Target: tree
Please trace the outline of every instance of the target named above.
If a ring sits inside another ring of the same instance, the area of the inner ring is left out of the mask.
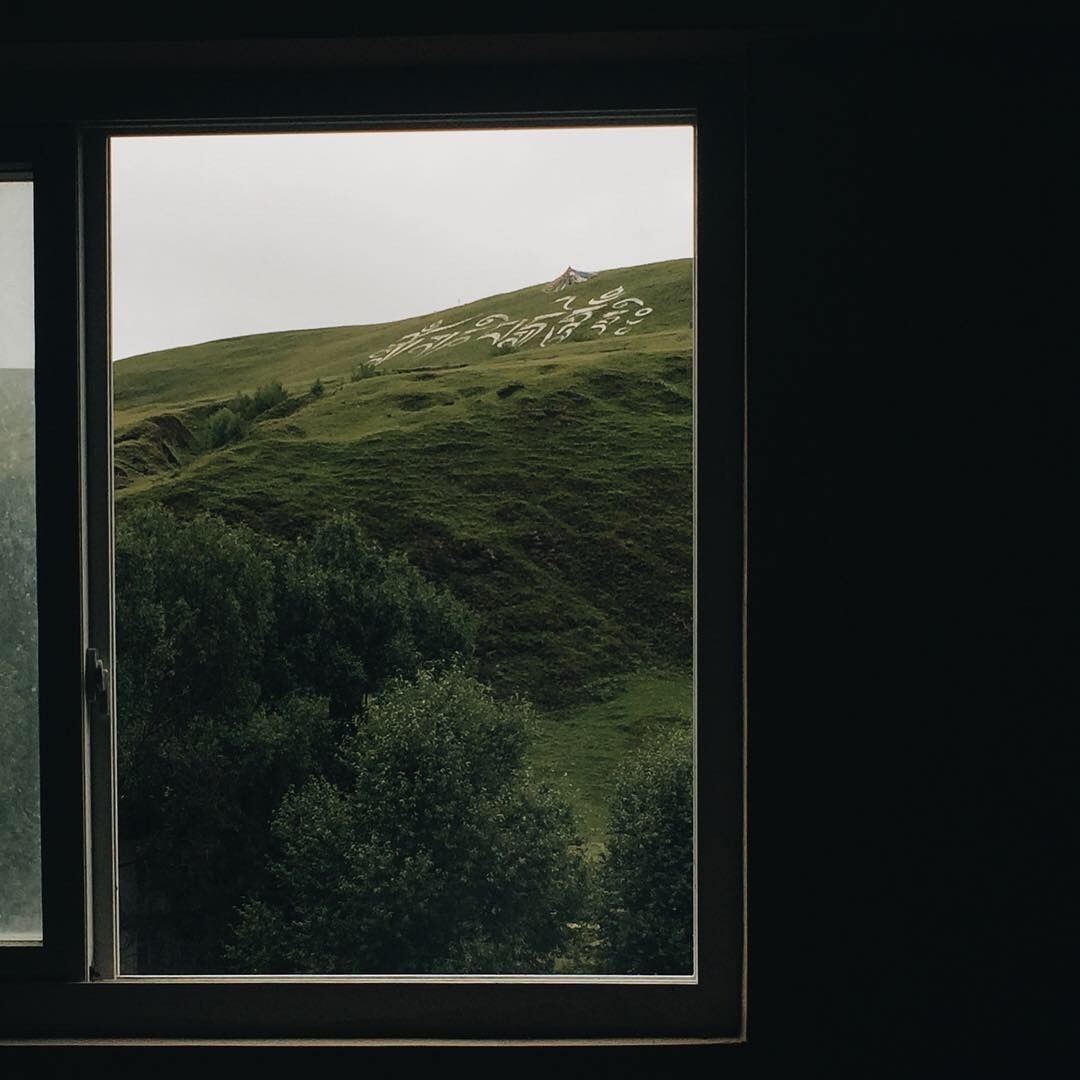
[[[137,936],[141,969],[162,972],[219,970],[231,920],[242,898],[262,889],[270,841],[269,820],[287,791],[317,776],[341,773],[337,750],[348,720],[389,677],[412,674],[425,659],[471,656],[476,620],[454,597],[429,583],[403,558],[385,555],[349,517],[320,524],[311,540],[277,541],[206,515],[187,522],[154,505],[125,512],[117,527],[117,707],[121,858],[135,876],[134,901],[122,914],[129,939]]]
[[[125,723],[130,731],[136,722],[178,732],[195,717],[212,715],[226,718],[250,714],[260,696],[260,677],[274,614],[273,568],[257,535],[206,514],[184,523],[165,509],[150,505],[126,513],[118,522],[116,544],[117,689]]]
[[[584,896],[584,862],[570,809],[549,789],[533,785],[522,761],[531,723],[530,706],[519,700],[499,702],[457,663],[440,670],[424,669],[413,684],[400,679],[391,682],[342,742],[342,758],[349,776],[342,786],[317,777],[286,795],[273,821],[276,851],[270,867],[273,888],[248,900],[240,912],[231,956],[236,970],[254,972],[396,973],[547,972],[568,940]]]
[[[123,911],[127,931],[136,933],[143,962],[161,971],[194,970],[212,963],[230,911],[263,862],[265,822],[281,790],[302,777],[293,773],[275,793],[254,763],[264,760],[267,751],[257,745],[264,732],[261,676],[273,620],[272,568],[254,535],[208,516],[182,523],[162,508],[152,506],[124,514],[117,526],[116,577],[119,817],[123,861],[133,867],[136,882],[134,910]]]
[[[267,550],[275,566],[276,659],[267,675],[269,686],[282,679],[286,688],[300,685],[329,698],[333,716],[346,719],[363,711],[368,696],[379,691],[390,678],[413,675],[422,662],[457,657],[472,659],[477,628],[477,617],[448,591],[430,582],[400,554],[384,552],[377,543],[367,538],[356,519],[342,514],[318,525],[309,541],[302,537],[289,545],[277,545]]]
[[[692,972],[693,894],[693,743],[689,726],[658,732],[626,762],[618,778],[610,822],[607,851],[598,871],[599,962],[601,971],[623,974],[680,974]]]

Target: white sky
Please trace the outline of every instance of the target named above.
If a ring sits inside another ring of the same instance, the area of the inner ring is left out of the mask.
[[[34,364],[33,185],[27,181],[0,181],[0,368],[32,368]]]
[[[121,137],[111,140],[111,242],[113,358],[159,349],[263,331],[380,322],[418,315],[552,279],[567,267],[597,270],[693,255],[693,130],[682,127],[212,136]]]

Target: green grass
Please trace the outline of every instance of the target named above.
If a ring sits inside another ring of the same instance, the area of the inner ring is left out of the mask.
[[[628,753],[637,748],[650,730],[658,726],[688,722],[692,714],[693,680],[689,671],[634,672],[614,681],[616,694],[608,700],[541,714],[538,733],[531,750],[531,765],[535,775],[561,789],[572,802],[584,826],[587,848],[595,853],[603,843],[617,768]]]
[[[187,517],[205,510],[286,538],[309,533],[316,519],[347,510],[386,548],[403,550],[428,575],[448,586],[480,614],[479,673],[502,693],[523,692],[545,710],[535,764],[554,776],[561,762],[594,847],[603,835],[612,769],[655,718],[688,714],[692,605],[692,421],[691,266],[687,260],[604,272],[576,290],[578,305],[621,283],[655,312],[626,336],[591,335],[503,352],[478,341],[424,355],[394,357],[373,377],[349,381],[356,362],[437,316],[383,326],[283,332],[213,343],[120,361],[114,373],[118,512],[152,499]],[[232,397],[277,378],[287,387],[291,399],[257,418],[238,442],[212,451],[206,438],[206,417]],[[564,296],[537,288],[473,303],[441,315],[444,324],[498,311],[515,315],[551,310]],[[611,698],[611,678],[624,678],[626,686]],[[316,376],[326,389],[319,397],[309,392]]]
[[[308,532],[313,519],[335,510],[355,512],[372,535],[387,547],[403,549],[418,566],[450,587],[482,615],[481,673],[500,687],[522,689],[541,704],[560,704],[591,679],[659,657],[667,663],[687,656],[691,602],[691,363],[688,355],[626,353],[572,357],[542,373],[518,359],[444,372],[421,382],[415,374],[394,374],[344,385],[292,416],[259,424],[245,441],[199,457],[185,468],[136,480],[120,494],[122,506],[150,497],[188,516],[204,509],[286,537]],[[502,398],[499,390],[516,382],[525,388]]]
[[[12,368],[0,368],[0,477],[24,473],[33,469],[35,454],[34,369]]]

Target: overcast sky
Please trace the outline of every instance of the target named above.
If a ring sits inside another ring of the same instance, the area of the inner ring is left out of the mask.
[[[114,358],[225,337],[273,330],[381,322],[417,315],[553,279],[569,265],[590,271],[693,255],[693,142],[692,127],[671,127],[494,131],[138,137],[114,138],[111,143],[112,327]]]

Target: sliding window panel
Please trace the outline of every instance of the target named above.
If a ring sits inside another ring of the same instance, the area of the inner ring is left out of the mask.
[[[10,136],[0,130],[0,539],[5,555],[0,568],[0,688],[4,702],[0,741],[0,976],[78,979],[86,975],[87,930],[85,777],[87,721],[83,690],[84,655],[80,353],[77,252],[78,163],[73,136],[61,131]]]
[[[37,546],[35,451],[33,224],[34,184],[27,171],[0,168],[0,545],[6,553],[0,567],[0,696],[6,705],[0,717],[0,946],[39,945],[42,941],[40,776],[39,765]]]

